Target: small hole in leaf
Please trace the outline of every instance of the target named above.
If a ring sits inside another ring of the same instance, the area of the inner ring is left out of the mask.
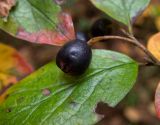
[[[101,115],[110,116],[114,111],[115,113],[115,109],[113,108],[108,106],[108,104],[101,102],[99,102],[96,107],[95,110],[95,112]]]

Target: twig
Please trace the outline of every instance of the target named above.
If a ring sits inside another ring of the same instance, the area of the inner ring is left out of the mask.
[[[142,44],[133,36],[131,37],[137,45],[138,46],[144,51],[149,58],[150,59],[155,63],[153,64],[160,65],[160,61],[156,58],[155,58],[153,54],[152,56],[152,53]]]
[[[154,64],[159,65],[160,65],[160,61],[156,58],[154,56],[146,47],[142,44],[131,34],[130,34],[124,30],[122,28],[122,32],[126,35],[128,36],[126,37],[128,37],[134,41],[136,44],[137,42],[138,47],[139,45],[140,47],[146,54],[149,58],[147,59],[145,59],[149,62],[153,61]]]
[[[100,37],[95,37],[89,40],[88,43],[90,45],[92,45],[100,41],[105,40],[114,39],[121,40],[127,42],[128,42],[134,45],[143,51],[144,51],[144,52],[148,57],[151,61],[148,63],[151,64],[160,66],[160,62],[149,52],[147,48],[138,41],[135,37],[131,36],[128,37],[130,38],[119,36],[98,36]]]

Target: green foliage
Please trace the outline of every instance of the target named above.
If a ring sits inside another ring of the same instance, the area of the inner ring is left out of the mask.
[[[4,22],[4,20],[0,18],[0,27],[1,29],[10,33],[15,34],[17,33],[18,26],[17,23],[15,23],[12,17],[10,17],[6,20],[8,20],[8,22]]]
[[[92,3],[98,8],[110,16],[114,19],[126,25],[130,28],[131,28],[131,24],[135,17],[141,13],[148,5],[150,1],[151,0],[91,0]]]
[[[8,96],[4,102],[0,106],[0,125],[63,125],[91,125],[99,120],[97,114],[95,113],[95,109],[98,102],[102,101],[113,107],[117,105],[124,97],[130,90],[135,82],[137,76],[138,68],[137,63],[128,57],[124,55],[115,52],[103,50],[94,50],[93,55],[92,62],[88,70],[82,76],[76,77],[67,76],[58,69],[54,62],[48,64],[28,77],[23,80],[19,83],[12,87],[7,91]]]
[[[51,0],[17,0],[17,3],[13,10],[11,12],[9,16],[10,20],[7,21],[0,24],[0,26],[1,28],[3,24],[3,29],[8,32],[11,30],[7,28],[5,29],[4,25],[8,25],[14,22],[15,24],[12,26],[17,25],[22,28],[29,32],[35,32],[44,29],[54,29],[57,23],[58,19],[58,14],[60,11],[60,7]],[[2,18],[1,20],[0,22],[2,22]],[[11,27],[9,28],[14,28],[12,27]]]
[[[67,42],[68,42],[68,38],[70,39],[74,39],[75,35],[73,23],[70,15],[66,13],[61,11],[61,7],[52,0],[17,0],[16,4],[15,6],[11,8],[9,15],[4,19],[0,19],[0,29],[1,29],[19,39],[23,39],[23,40],[35,43],[42,44],[47,44],[60,46]]]

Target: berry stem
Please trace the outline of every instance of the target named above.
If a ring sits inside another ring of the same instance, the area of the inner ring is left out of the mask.
[[[118,36],[103,36],[95,37],[91,39],[88,41],[88,45],[92,45],[100,41],[105,40],[114,39],[121,40],[127,42],[128,42],[134,45],[140,49],[148,56],[148,61],[147,59],[148,63],[145,64],[148,65],[156,65],[160,66],[160,64],[159,60],[155,58],[149,50],[142,44],[133,36],[129,35],[131,36],[126,37]]]

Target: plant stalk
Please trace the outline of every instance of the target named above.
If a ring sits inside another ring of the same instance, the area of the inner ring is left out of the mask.
[[[88,45],[90,45],[90,46],[100,41],[105,40],[114,39],[121,40],[127,42],[128,42],[134,45],[140,49],[147,55],[149,59],[147,60],[152,60],[148,62],[151,64],[160,66],[160,61],[154,57],[150,51],[142,44],[134,37],[129,36],[131,37],[130,38],[126,37],[118,36],[98,36],[100,37],[95,37],[93,38],[88,41]]]

